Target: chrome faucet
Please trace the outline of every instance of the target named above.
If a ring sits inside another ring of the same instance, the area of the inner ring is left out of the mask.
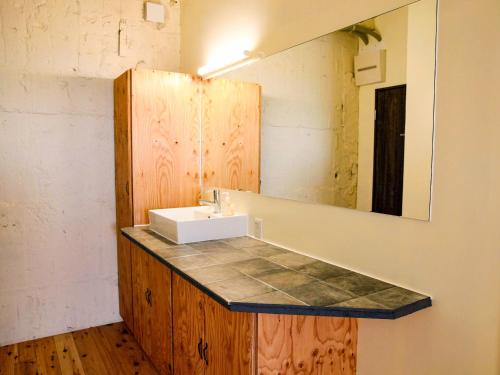
[[[199,200],[199,204],[202,205],[208,205],[213,207],[216,214],[221,213],[221,205],[220,190],[214,187],[213,192],[213,201],[207,200],[202,200],[204,199]]]

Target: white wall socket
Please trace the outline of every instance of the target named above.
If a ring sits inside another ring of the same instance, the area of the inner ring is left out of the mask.
[[[253,233],[255,238],[262,239],[263,237],[263,219],[259,218],[254,218],[254,229]]]
[[[163,4],[156,3],[150,2],[146,2],[145,5],[145,20],[148,21],[158,23],[164,23],[165,21],[165,9]]]

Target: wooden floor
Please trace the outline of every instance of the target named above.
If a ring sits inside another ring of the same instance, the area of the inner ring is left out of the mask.
[[[0,375],[7,375],[32,375],[74,374],[83,375],[118,375],[125,374],[140,375],[157,374],[153,367],[123,323],[117,323],[36,340],[0,347]]]

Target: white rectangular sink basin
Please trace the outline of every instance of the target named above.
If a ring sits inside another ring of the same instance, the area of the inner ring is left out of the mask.
[[[245,214],[235,214],[231,216],[225,216],[213,213],[213,208],[208,206],[200,206],[196,207],[188,207],[178,208],[149,210],[150,230],[178,244],[212,240],[243,236],[247,235],[248,221],[248,216]]]

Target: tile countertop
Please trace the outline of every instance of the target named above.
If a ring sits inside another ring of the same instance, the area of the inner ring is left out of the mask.
[[[248,237],[242,237],[178,245],[150,231],[146,225],[121,229],[124,235],[174,271],[232,311],[267,313],[389,319],[394,319],[431,306],[431,298],[427,296],[306,256]]]

